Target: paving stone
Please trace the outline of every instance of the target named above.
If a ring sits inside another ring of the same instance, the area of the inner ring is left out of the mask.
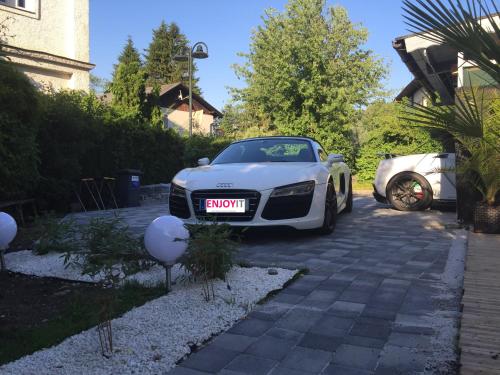
[[[383,319],[361,317],[356,321],[350,333],[350,334],[354,336],[358,336],[369,337],[383,340],[388,338],[391,332],[391,322]]]
[[[293,369],[303,371],[315,372],[319,372],[323,370],[331,359],[332,355],[330,352],[307,348],[298,346],[293,349],[288,354],[281,363],[282,366]]]
[[[209,345],[198,352],[191,355],[184,361],[180,365],[180,366],[202,371],[215,373],[219,371],[232,361],[239,353],[239,352],[222,348],[214,345]]]
[[[310,333],[306,333],[298,345],[304,347],[314,349],[318,349],[332,352],[336,350],[343,342],[343,338],[339,337],[335,337],[316,334]]]
[[[366,347],[372,348],[381,349],[383,348],[387,341],[386,340],[371,338],[373,337],[356,336],[352,335],[348,335],[343,338],[346,344],[350,344],[350,345]]]
[[[208,372],[204,372],[188,368],[179,366],[176,367],[167,373],[170,375],[205,375],[209,374]]]
[[[225,369],[236,371],[243,374],[253,374],[257,375],[266,374],[278,363],[272,360],[254,356],[246,354],[239,354]]]
[[[374,372],[364,370],[357,368],[342,366],[331,364],[325,370],[322,374],[329,375],[372,375],[373,373]]]
[[[273,375],[310,375],[317,374],[317,373],[305,371],[306,370],[296,370],[280,366],[278,366],[274,368],[270,374]]]
[[[276,323],[276,327],[288,329],[301,332],[306,332],[321,318],[322,314],[321,312],[308,309],[294,308],[288,312],[285,316],[279,319]]]
[[[284,291],[279,293],[279,294],[272,298],[272,301],[290,304],[296,304],[298,303],[305,298],[303,295],[299,295],[287,293],[288,292]]]
[[[367,305],[353,302],[341,301],[336,301],[327,312],[334,315],[344,317],[351,317],[353,318],[359,316],[366,306]]]
[[[326,314],[318,320],[314,326],[312,326],[309,332],[311,333],[328,336],[338,337],[346,335],[354,323],[354,320],[349,318],[343,318]]]
[[[370,371],[374,370],[377,364],[379,356],[380,349],[370,348],[345,344],[343,344],[338,348],[333,357],[332,364],[342,365],[348,367],[354,367]]]
[[[257,340],[256,337],[252,337],[241,335],[232,334],[227,332],[220,335],[212,341],[211,345],[219,346],[219,347],[235,351],[244,352],[251,344]]]
[[[352,302],[357,303],[363,303],[361,304],[367,303],[371,298],[372,294],[373,293],[364,291],[358,290],[360,291],[345,290],[341,295],[339,298],[340,301]]]
[[[285,314],[285,313],[289,311],[292,306],[291,304],[279,303],[274,300],[260,306],[253,311],[248,317],[252,317],[263,320],[275,321]]]
[[[388,341],[390,345],[420,349],[427,349],[431,347],[431,340],[429,335],[413,334],[397,332],[393,332],[389,337]]]
[[[267,335],[278,338],[288,340],[293,340],[296,342],[304,335],[302,334],[304,333],[291,330],[275,327],[272,328],[266,332],[266,336]]]
[[[425,368],[427,359],[425,353],[417,351],[411,348],[406,348],[390,345],[386,345],[380,357],[379,366],[376,373],[381,374],[386,370],[391,370],[393,374],[406,374],[422,372]]]
[[[273,322],[254,318],[246,319],[239,322],[235,325],[228,331],[229,333],[255,337],[261,336],[263,334],[272,326],[273,326]]]
[[[271,359],[279,361],[284,357],[295,344],[297,340],[289,340],[277,338],[272,336],[264,335],[247,348],[246,353],[259,357]]]
[[[367,307],[362,311],[361,315],[362,317],[366,317],[382,319],[393,321],[396,319],[397,313],[395,310],[390,310],[384,309],[388,306],[381,306],[384,308],[372,307],[375,305],[367,305]]]

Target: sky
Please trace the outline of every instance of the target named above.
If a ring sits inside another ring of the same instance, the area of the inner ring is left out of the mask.
[[[286,0],[149,0],[140,2],[136,0],[90,0],[90,44],[91,62],[96,65],[92,73],[102,78],[110,79],[113,68],[129,34],[142,54],[152,39],[152,30],[158,27],[162,21],[177,23],[182,31],[192,43],[203,41],[208,45],[209,59],[197,60],[199,84],[205,99],[220,110],[231,99],[226,87],[242,87],[245,83],[238,80],[230,65],[243,62],[237,53],[248,51],[252,30],[262,23],[261,17],[266,9],[271,7],[281,11],[285,8]],[[401,0],[327,0],[327,5],[339,5],[345,7],[352,21],[361,24],[369,30],[369,38],[366,47],[382,58],[389,68],[389,75],[384,82],[385,87],[396,94],[413,78],[392,47],[392,39],[408,33],[401,14]]]

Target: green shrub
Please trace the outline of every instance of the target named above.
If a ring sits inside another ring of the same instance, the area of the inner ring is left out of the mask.
[[[184,140],[185,144],[185,148],[183,158],[185,167],[193,167],[197,166],[197,162],[199,158],[207,157],[211,160],[228,145],[231,143],[231,140],[224,138],[200,135],[193,135],[193,136]]]
[[[52,251],[55,252],[68,252],[78,250],[78,240],[77,238],[78,228],[75,221],[71,219],[61,219],[49,214],[48,216],[35,220],[36,232],[40,233],[40,237],[34,244],[34,252],[40,255],[46,254]]]
[[[38,165],[38,149],[36,139],[39,121],[39,96],[36,90],[25,75],[19,72],[8,63],[0,60],[0,201],[8,199],[18,199],[31,195],[39,180]]]
[[[415,154],[433,152],[440,152],[444,146],[438,138],[442,136],[438,134],[433,134],[425,129],[419,128],[407,123],[403,122],[399,119],[400,109],[399,104],[395,103],[376,102],[367,108],[362,115],[360,121],[357,125],[361,145],[356,163],[357,172],[356,177],[360,182],[373,181],[378,164],[382,157],[381,154],[390,153],[401,155]]]
[[[201,277],[225,279],[225,275],[232,267],[234,263],[234,258],[237,248],[237,243],[231,239],[232,234],[231,227],[226,224],[214,224],[201,224],[188,226],[190,237],[188,241],[188,247],[185,253],[180,260],[181,265],[196,278]]]
[[[181,265],[191,276],[194,280],[202,282],[204,298],[208,301],[215,297],[212,279],[217,278],[225,280],[227,272],[231,269],[234,263],[234,256],[237,250],[237,243],[231,239],[232,232],[230,226],[226,224],[219,224],[215,223],[209,224],[188,225],[190,236],[187,250],[179,260]]]
[[[93,218],[88,225],[82,228],[81,239],[81,249],[76,253],[72,251],[66,253],[66,263],[75,261],[81,265],[82,269],[82,274],[93,276],[100,274],[104,276],[106,282],[114,284],[120,279],[125,276],[130,275],[149,268],[155,263],[149,256],[143,244],[142,238],[136,238],[129,233],[128,228],[119,217],[111,218]]]

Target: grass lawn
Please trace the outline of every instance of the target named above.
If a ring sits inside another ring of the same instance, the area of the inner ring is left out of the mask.
[[[372,191],[373,189],[372,182],[370,181],[358,181],[354,175],[353,180],[353,190],[355,191],[364,190],[368,190]]]
[[[18,274],[10,272],[0,273],[0,284],[4,286],[0,292],[0,365],[12,361],[41,349],[55,345],[59,343],[68,337],[95,326],[99,323],[99,319],[102,301],[109,299],[113,301],[111,314],[113,318],[118,317],[134,307],[142,305],[148,301],[164,295],[165,291],[164,286],[149,288],[135,283],[127,284],[122,288],[114,290],[104,289],[94,284],[73,282],[51,278],[42,278]]]

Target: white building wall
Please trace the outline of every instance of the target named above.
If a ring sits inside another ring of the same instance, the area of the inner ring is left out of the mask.
[[[21,55],[15,53],[10,60],[29,76],[43,86],[51,86],[56,89],[66,89],[89,90],[89,71],[92,67],[88,66],[90,54],[89,49],[89,0],[26,0],[26,9],[16,8],[17,0],[8,0],[4,3],[0,0],[0,19],[9,18],[8,25],[8,37],[6,41],[9,46],[22,48],[24,50],[41,52],[47,54],[47,56],[32,58],[29,52],[23,51]],[[69,59],[85,64],[74,64],[70,61],[50,61],[58,58]]]
[[[168,127],[173,128],[177,130],[182,134],[189,133],[189,112],[185,111],[177,110],[173,110],[167,115],[168,121]],[[214,119],[213,115],[203,114],[201,117],[201,112],[197,117],[193,111],[193,133],[206,134],[204,135],[210,134],[210,125],[213,123]]]

